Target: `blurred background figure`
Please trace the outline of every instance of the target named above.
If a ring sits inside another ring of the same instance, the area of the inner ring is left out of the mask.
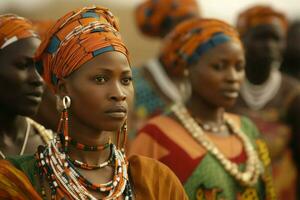
[[[43,90],[43,81],[41,77],[38,73],[33,63],[34,54],[40,43],[40,39],[38,35],[34,30],[33,24],[28,20],[22,17],[12,14],[0,15],[0,91],[1,95],[0,102],[0,159],[15,155],[21,155],[34,152],[38,145],[46,144],[53,134],[48,131],[41,125],[29,118],[36,114],[42,98]]]
[[[243,46],[238,33],[235,29],[223,21],[212,19],[204,19],[194,18],[180,24],[167,36],[162,58],[166,61],[169,70],[177,72],[188,71],[187,78],[192,88],[191,94],[185,103],[179,101],[172,106],[171,110],[149,120],[139,132],[132,144],[130,153],[140,154],[157,159],[170,167],[179,178],[185,188],[190,200],[207,199],[256,199],[275,200],[274,190],[272,186],[272,181],[268,151],[255,126],[248,118],[238,115],[227,113],[227,109],[233,106],[239,94],[239,90],[245,75],[245,59]]]
[[[300,150],[293,147],[292,142],[299,141],[300,127],[300,96],[299,83],[294,79],[281,73],[279,69],[282,59],[282,54],[285,46],[286,38],[286,34],[288,23],[285,15],[269,6],[262,6],[258,5],[250,8],[244,11],[238,16],[237,27],[240,33],[245,47],[246,63],[246,79],[241,89],[241,95],[234,109],[235,112],[248,116],[255,122],[267,143],[270,150],[275,187],[279,199],[295,199],[295,194],[296,190],[295,185],[297,174],[297,170],[295,165],[296,157],[299,157]],[[292,156],[292,151],[294,154],[294,160]]]
[[[45,84],[45,88],[41,103],[38,110],[37,114],[33,117],[36,121],[44,125],[45,127],[54,131],[56,131],[60,117],[60,115],[56,105],[56,97],[46,85]],[[39,35],[42,41],[45,38],[47,34],[50,30],[55,21],[53,20],[33,20],[33,26]],[[42,73],[42,70],[40,68],[36,68],[39,70],[39,73]]]
[[[287,44],[286,49],[284,53],[283,62],[281,68],[281,70],[285,73],[294,77],[299,80],[300,80],[300,21],[294,21],[289,27],[287,35]]]
[[[181,72],[170,73],[170,70],[165,69],[163,61],[161,59],[161,53],[159,55],[143,64],[142,67],[137,67],[133,69],[134,82],[135,86],[135,111],[133,119],[135,125],[134,129],[138,129],[142,125],[144,121],[164,111],[170,103],[183,101],[188,95],[189,90],[185,75]],[[140,31],[146,36],[163,39],[176,25],[188,19],[200,16],[199,8],[196,0],[157,0],[159,1],[146,0],[137,6],[135,13],[136,22]]]

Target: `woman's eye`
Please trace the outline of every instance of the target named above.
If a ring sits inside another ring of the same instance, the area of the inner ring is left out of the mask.
[[[128,78],[123,78],[122,80],[122,84],[127,85],[129,85],[132,81],[132,77],[126,77]]]
[[[236,70],[239,71],[243,71],[245,67],[243,63],[239,63],[237,64],[236,65]]]
[[[219,71],[224,69],[224,64],[218,63],[216,64],[212,64],[212,66],[214,69]]]
[[[32,67],[34,67],[34,63],[32,59],[28,58],[20,60],[16,62],[15,61],[15,66],[19,69],[24,69]]]
[[[98,83],[102,84],[106,82],[106,78],[103,76],[97,76],[96,78],[95,76],[95,81]]]
[[[24,69],[28,68],[29,64],[25,62],[19,62],[15,63],[15,66],[19,69]]]

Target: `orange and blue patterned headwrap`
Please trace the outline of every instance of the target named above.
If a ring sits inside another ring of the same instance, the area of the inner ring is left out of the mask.
[[[205,19],[195,18],[184,22],[180,24],[167,36],[162,48],[160,55],[160,60],[162,64],[168,73],[174,76],[183,76],[185,69],[189,66],[197,62],[204,53],[220,44],[230,41],[236,41],[242,45],[237,31],[233,27],[226,23],[222,21],[214,19]]]
[[[277,19],[279,21],[280,25],[286,33],[288,26],[288,21],[285,15],[282,13],[273,9],[274,8],[267,6],[259,5],[250,8],[239,14],[237,21],[237,28],[242,37],[249,29],[259,25],[267,24],[271,24],[273,21]]]
[[[138,6],[135,11],[135,15],[137,24],[141,32],[148,36],[153,37],[163,37],[171,31],[177,24],[186,19],[194,17],[200,17],[199,8],[196,0],[146,0]]]
[[[15,42],[21,39],[23,39],[33,37],[39,37],[37,33],[34,30],[32,23],[28,20],[22,17],[12,14],[6,14],[4,15],[0,15],[0,49],[2,49]]]
[[[123,53],[128,59],[128,51],[121,39],[119,31],[119,27],[115,18],[109,10],[105,8],[93,6],[94,7],[87,7],[70,12],[58,20],[50,30],[46,37],[42,42],[36,54],[36,66],[39,72],[42,74],[45,81],[53,91],[55,91],[58,80],[67,77],[85,63],[100,54],[111,51],[117,51]]]

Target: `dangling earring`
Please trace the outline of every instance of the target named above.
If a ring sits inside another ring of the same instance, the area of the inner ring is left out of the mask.
[[[63,147],[65,152],[67,151],[69,140],[69,131],[68,114],[68,108],[70,108],[71,104],[71,100],[69,96],[64,96],[62,100],[63,110],[62,108],[61,116],[57,132],[61,137],[60,137],[62,141]]]
[[[117,133],[117,149],[119,149],[124,153],[127,140],[127,119],[126,119],[123,124],[119,131]],[[120,135],[123,135],[123,140],[122,138],[123,143],[121,147],[120,145]]]

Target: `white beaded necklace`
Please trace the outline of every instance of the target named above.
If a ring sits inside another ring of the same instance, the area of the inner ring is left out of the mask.
[[[190,133],[194,139],[198,142],[219,161],[226,171],[242,184],[249,186],[256,184],[259,176],[263,171],[262,166],[258,158],[256,151],[247,137],[242,131],[234,127],[233,122],[229,119],[224,118],[226,122],[230,127],[234,134],[235,134],[242,140],[247,156],[246,166],[244,171],[240,171],[237,164],[232,162],[224,156],[211,140],[206,136],[201,128],[193,118],[183,104],[178,103],[173,105],[171,109],[183,125]]]
[[[268,79],[265,83],[258,85],[252,84],[247,78],[241,88],[241,96],[249,108],[253,109],[254,110],[259,110],[263,108],[267,103],[275,97],[279,90],[281,85],[282,80],[281,71],[280,73],[278,69],[273,69],[270,74],[269,78]]]
[[[26,118],[25,118],[27,126],[26,124],[26,127],[25,136],[23,144],[20,152],[19,155],[23,155],[25,151],[27,143],[28,143],[29,134],[30,130],[30,126],[31,128],[29,120]],[[6,155],[0,150],[0,156],[4,159],[6,159]]]

